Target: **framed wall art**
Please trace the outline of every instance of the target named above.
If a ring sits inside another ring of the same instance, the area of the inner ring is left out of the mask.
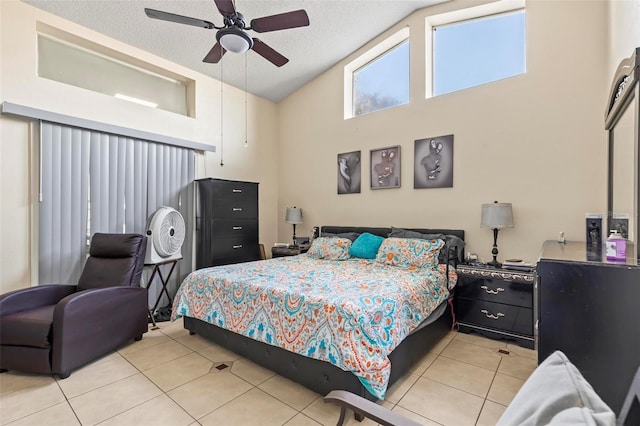
[[[337,194],[344,194],[361,193],[361,151],[354,151],[352,152],[338,154],[337,183]]]
[[[400,152],[400,145],[372,150],[370,152],[370,165],[371,189],[397,188],[400,187],[400,167],[401,163]]]
[[[414,161],[414,189],[431,188],[442,188],[453,187],[453,135],[442,136],[415,140]]]

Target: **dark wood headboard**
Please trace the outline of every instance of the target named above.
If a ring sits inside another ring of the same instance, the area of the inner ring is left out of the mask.
[[[336,234],[340,233],[353,232],[361,233],[366,232],[387,238],[391,231],[391,227],[365,227],[343,226],[321,226],[321,234],[328,233]],[[426,234],[438,234],[453,235],[463,240],[464,239],[465,230],[440,229],[418,228],[402,228]]]

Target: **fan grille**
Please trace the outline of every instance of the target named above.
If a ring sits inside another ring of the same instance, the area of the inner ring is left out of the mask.
[[[165,257],[170,256],[179,251],[184,241],[185,235],[185,227],[183,219],[179,212],[171,209],[161,220],[159,232],[154,232],[154,244],[159,255]]]

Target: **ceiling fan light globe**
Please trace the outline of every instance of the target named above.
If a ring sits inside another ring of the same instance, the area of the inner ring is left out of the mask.
[[[253,40],[244,32],[238,29],[231,28],[219,30],[215,37],[225,50],[235,53],[244,53],[253,47]]]

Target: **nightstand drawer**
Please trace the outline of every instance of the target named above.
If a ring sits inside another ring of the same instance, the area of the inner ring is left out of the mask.
[[[477,299],[489,302],[512,305],[529,308],[533,308],[533,300],[532,296],[533,288],[532,284],[495,279],[476,278],[468,277],[461,277],[456,287],[456,295],[462,298]]]
[[[468,323],[504,331],[528,336],[533,335],[533,314],[532,309],[521,307],[488,302],[480,300],[468,299],[461,297],[457,299],[457,309],[456,313],[457,319],[460,323]]]

